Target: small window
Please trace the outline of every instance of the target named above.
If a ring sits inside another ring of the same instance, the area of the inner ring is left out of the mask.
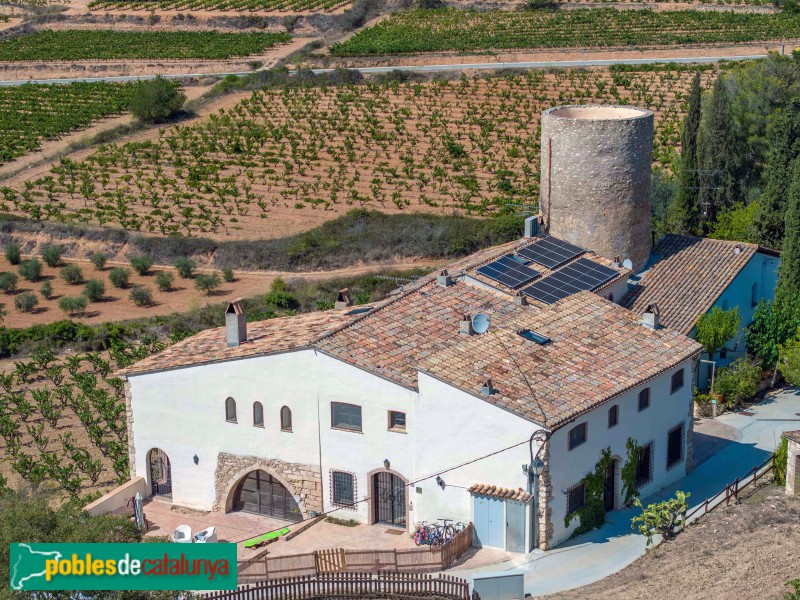
[[[759,301],[758,292],[758,287],[757,283],[753,283],[751,287],[751,307],[756,307]]]
[[[540,345],[546,345],[550,340],[550,338],[529,329],[522,329],[517,333],[522,337],[530,341],[532,341]]]
[[[723,311],[727,311],[729,308],[729,304],[727,299],[725,299],[722,304],[722,309]]]
[[[291,411],[286,405],[281,408],[280,414],[281,430],[284,431],[292,431],[292,415]]]
[[[406,415],[404,412],[394,411],[388,411],[388,429],[396,431],[406,431]]]
[[[684,371],[685,370],[681,369],[673,374],[671,380],[671,393],[674,393],[684,387]]]
[[[263,405],[259,402],[254,402],[253,407],[253,425],[256,427],[264,427],[264,420]]]
[[[583,423],[573,428],[569,431],[568,449],[571,450],[585,443],[587,439],[587,423]]]
[[[619,409],[618,405],[614,405],[609,409],[608,414],[608,428],[614,427],[618,424],[619,420]]]
[[[684,424],[682,423],[675,427],[668,432],[667,457],[667,469],[670,469],[683,461],[684,455]]]
[[[567,514],[570,515],[576,512],[585,505],[585,494],[584,485],[582,482],[573,486],[567,490]]]
[[[331,471],[331,492],[332,496],[331,501],[336,506],[353,507],[355,504],[355,477],[352,473],[341,471]]]
[[[650,388],[645,388],[639,392],[638,399],[638,411],[640,412],[646,410],[650,405]]]
[[[331,426],[334,428],[343,429],[360,432],[362,431],[362,415],[360,406],[344,403],[331,402]]]
[[[646,445],[640,447],[636,471],[636,489],[640,488],[651,482],[653,478],[653,442],[651,442]]]
[[[226,421],[235,423],[236,421],[237,423],[236,403],[232,397],[228,397],[225,402],[225,407]]]

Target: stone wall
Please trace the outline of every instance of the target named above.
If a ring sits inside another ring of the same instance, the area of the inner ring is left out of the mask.
[[[133,431],[133,423],[134,419],[132,409],[132,395],[130,382],[126,378],[124,387],[126,418],[126,428],[128,449],[129,461],[129,471],[131,478],[136,477],[136,466],[135,451]]]
[[[253,470],[260,469],[269,473],[281,482],[295,498],[304,517],[308,517],[309,511],[322,512],[322,483],[319,465],[306,465],[252,456],[240,456],[222,452],[218,454],[215,476],[215,499],[213,511],[230,511],[236,485],[246,475]]]
[[[792,439],[788,439],[787,471],[786,472],[786,493],[789,495],[800,495],[800,481],[798,481],[800,474],[797,470],[800,459],[800,432],[794,432],[798,434],[798,440]]]
[[[550,550],[550,542],[553,536],[552,513],[552,509],[551,504],[553,500],[553,496],[549,468],[549,442],[544,442],[544,446],[539,456],[545,465],[538,479],[537,486],[537,515],[538,537],[538,547],[543,550]]]

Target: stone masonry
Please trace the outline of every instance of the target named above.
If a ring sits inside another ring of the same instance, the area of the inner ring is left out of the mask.
[[[133,431],[133,421],[134,419],[132,409],[132,395],[130,382],[126,378],[124,389],[126,417],[126,428],[129,462],[129,469],[130,477],[133,478],[136,476],[135,451]]]
[[[230,511],[236,485],[248,473],[254,470],[261,469],[269,473],[282,482],[297,500],[304,517],[308,516],[309,511],[322,512],[322,485],[320,467],[316,465],[308,465],[286,462],[274,459],[267,459],[255,456],[240,456],[222,452],[218,454],[215,476],[215,499],[213,511]]]
[[[787,465],[786,476],[786,493],[789,495],[800,495],[800,473],[798,471],[800,460],[800,430],[796,431],[785,432],[783,435],[788,441]]]
[[[646,264],[651,248],[651,204],[650,199],[653,132],[653,112],[628,106],[566,106],[549,109],[541,115],[541,162],[540,207],[545,216],[548,233],[608,258],[630,259],[636,270]]]
[[[550,550],[550,541],[553,535],[552,510],[553,493],[549,470],[549,442],[544,442],[544,446],[541,452],[540,457],[544,465],[542,472],[538,479],[537,486],[537,515],[538,537],[538,547],[543,550]]]

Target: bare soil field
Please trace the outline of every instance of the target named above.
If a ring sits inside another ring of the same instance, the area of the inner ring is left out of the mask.
[[[65,166],[34,168],[3,183],[19,192],[33,184],[27,196],[14,195],[7,208],[15,213],[50,220],[72,219],[163,235],[201,235],[218,239],[276,238],[308,230],[355,207],[375,208],[390,214],[412,210],[441,214],[488,215],[509,204],[528,206],[538,195],[539,117],[542,110],[556,104],[603,102],[651,107],[656,115],[655,164],[668,167],[678,144],[685,94],[694,73],[683,70],[613,74],[604,68],[547,72],[532,71],[522,76],[426,83],[389,84],[265,91],[229,97],[225,109],[194,125],[171,128],[157,136],[148,134],[134,144],[110,145],[93,153],[77,152]],[[714,69],[703,72],[705,85],[716,75]]]
[[[718,509],[691,526],[674,540],[663,544],[618,573],[588,586],[549,596],[548,600],[592,599],[597,600],[731,600],[780,599],[789,580],[800,578],[800,498],[786,496],[782,488],[767,484],[737,505]]]

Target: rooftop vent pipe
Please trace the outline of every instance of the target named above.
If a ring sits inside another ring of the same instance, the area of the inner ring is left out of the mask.
[[[448,271],[444,268],[436,277],[437,283],[443,287],[448,287],[453,284],[453,278],[449,275]]]
[[[353,302],[350,294],[348,288],[342,288],[339,292],[334,308],[338,310],[350,307],[353,305]]]
[[[471,335],[474,333],[472,325],[472,321],[469,314],[464,314],[460,322],[459,327],[459,333],[463,335]]]
[[[496,391],[493,385],[491,378],[487,378],[484,382],[481,390],[481,394],[485,396],[490,396],[496,393]]]
[[[648,305],[646,311],[643,313],[641,321],[642,325],[653,330],[660,328],[660,312],[656,303],[653,303]]]
[[[239,298],[229,303],[225,313],[226,335],[227,347],[236,347],[247,340],[247,335],[246,316],[241,298]]]

